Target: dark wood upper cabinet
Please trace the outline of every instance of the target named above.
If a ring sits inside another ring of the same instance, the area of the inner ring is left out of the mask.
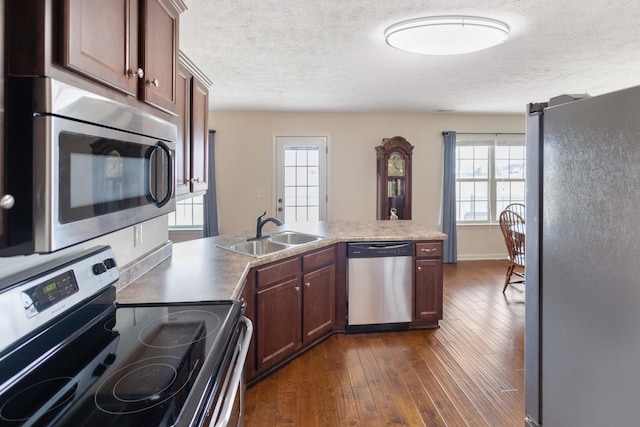
[[[187,8],[180,2],[165,0],[65,0],[62,48],[62,59],[63,65],[100,82],[137,97],[141,100],[167,112],[174,113],[176,108],[176,77],[178,57],[178,45],[179,13]]]
[[[177,90],[176,81],[179,45],[179,14],[187,9],[183,0],[22,0],[15,2],[8,2],[6,26],[7,42],[7,71],[10,76],[51,77],[99,94],[146,109],[146,105],[153,106],[148,111],[159,110],[172,116],[176,115]]]
[[[191,159],[191,192],[198,192],[207,190],[208,186],[207,180],[208,162],[208,102],[209,97],[208,92],[208,87],[199,78],[193,78],[192,102],[191,119],[191,148],[192,152]]]
[[[178,128],[178,142],[176,150],[176,174],[177,180],[176,193],[179,198],[191,197],[208,189],[207,175],[208,171],[208,152],[209,140],[208,117],[209,89],[211,82],[184,54],[180,53],[177,77],[177,98],[176,111],[179,117]]]
[[[173,1],[151,0],[141,0],[142,10],[141,46],[142,52],[144,75],[143,81],[140,85],[140,96],[143,101],[169,112],[175,111],[176,101],[176,73],[178,65],[178,45],[179,15],[181,11]]]
[[[190,144],[191,138],[191,92],[192,74],[186,66],[180,61],[176,79],[177,98],[176,107],[176,112],[179,119],[177,124],[178,128],[178,138],[176,146],[176,196],[179,197],[190,193],[191,161],[190,162],[191,154]]]
[[[99,82],[133,96],[137,96],[140,77],[144,72],[143,64],[139,60],[139,0],[66,0],[64,4],[62,56],[62,65]]]

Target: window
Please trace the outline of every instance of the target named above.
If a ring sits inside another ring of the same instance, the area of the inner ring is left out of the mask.
[[[525,135],[497,135],[488,137],[480,135],[458,135],[456,143],[456,202],[457,222],[462,223],[490,223],[497,222],[499,214],[507,204],[518,202],[523,204],[525,200]]]
[[[169,214],[168,219],[168,225],[170,230],[179,230],[190,229],[192,230],[203,229],[204,223],[204,196],[199,196],[179,201],[176,204],[176,211]]]

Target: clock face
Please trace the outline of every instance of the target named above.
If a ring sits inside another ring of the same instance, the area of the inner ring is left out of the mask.
[[[397,152],[392,152],[389,157],[388,162],[388,176],[405,176],[405,160],[401,153]]]

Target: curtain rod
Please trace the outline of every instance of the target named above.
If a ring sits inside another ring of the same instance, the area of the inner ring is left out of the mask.
[[[457,135],[525,135],[525,133],[516,133],[496,132],[456,132]],[[442,134],[445,135],[449,133],[451,131],[443,131]]]

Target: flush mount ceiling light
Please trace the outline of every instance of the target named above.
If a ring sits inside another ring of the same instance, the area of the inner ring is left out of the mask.
[[[431,55],[453,55],[467,53],[482,50],[502,43],[508,38],[509,28],[505,23],[495,20],[486,18],[466,16],[435,16],[408,20],[393,25],[386,29],[385,34],[386,42],[393,47],[410,52]]]

